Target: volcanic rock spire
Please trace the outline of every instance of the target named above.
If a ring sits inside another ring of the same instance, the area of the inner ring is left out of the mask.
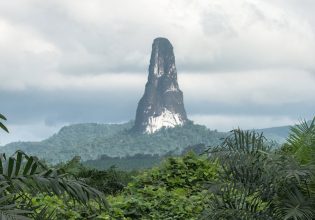
[[[146,133],[153,133],[163,127],[174,127],[179,125],[183,125],[186,121],[188,121],[183,101],[183,94],[178,85],[177,78],[177,73],[175,63],[175,59],[172,46],[168,39],[164,38],[157,38],[153,41],[149,70],[148,80],[145,87],[145,91],[143,96],[140,100],[138,104],[134,129],[136,131]]]

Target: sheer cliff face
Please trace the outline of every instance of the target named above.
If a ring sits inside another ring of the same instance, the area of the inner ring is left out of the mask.
[[[163,127],[174,127],[178,125],[183,125],[188,120],[184,106],[183,99],[183,94],[178,85],[177,78],[177,73],[175,63],[175,59],[171,43],[166,38],[158,38],[153,41],[149,70],[148,82],[146,83],[145,92],[138,105],[134,130],[140,132],[149,133],[153,133]]]

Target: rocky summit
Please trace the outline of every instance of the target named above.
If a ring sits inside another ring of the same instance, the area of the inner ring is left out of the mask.
[[[138,104],[134,129],[135,131],[145,133],[153,133],[164,127],[168,128],[182,125],[188,121],[183,101],[183,94],[179,87],[177,80],[177,72],[175,64],[175,58],[173,50],[173,47],[168,39],[164,38],[157,38],[153,41],[149,70],[148,80],[145,87],[145,91],[143,96],[140,100]]]

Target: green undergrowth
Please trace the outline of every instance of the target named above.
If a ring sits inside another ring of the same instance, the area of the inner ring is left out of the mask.
[[[206,184],[215,180],[217,176],[218,163],[211,163],[206,157],[199,157],[191,152],[183,157],[173,158],[169,158],[160,166],[144,172],[140,175],[126,187],[123,193],[118,196],[108,198],[112,207],[114,218],[131,219],[196,219],[204,209],[207,202],[211,197],[207,191]]]
[[[113,193],[106,191],[107,196],[108,208],[96,216],[92,217],[93,209],[93,205],[97,211],[97,203],[91,203],[88,209],[82,205],[73,203],[73,201],[62,198],[40,194],[34,197],[32,201],[34,205],[39,207],[38,211],[48,206],[47,213],[51,213],[52,219],[84,219],[91,215],[91,219],[123,219],[127,220],[132,219],[197,219],[205,209],[207,203],[211,198],[206,186],[217,178],[218,163],[209,161],[206,157],[198,156],[192,153],[189,153],[183,157],[169,158],[164,161],[161,166],[150,169],[138,174],[132,178],[128,177],[129,183],[120,193]]]

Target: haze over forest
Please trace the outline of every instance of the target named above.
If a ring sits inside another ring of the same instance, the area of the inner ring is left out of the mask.
[[[41,140],[51,135],[64,125],[87,122],[112,123],[125,122],[135,118],[137,104],[144,90],[144,85],[147,79],[152,40],[157,37],[166,37],[173,43],[180,87],[184,94],[184,100],[188,118],[213,129],[227,131],[239,126],[245,129],[260,128],[293,124],[300,119],[310,119],[314,116],[315,102],[315,19],[313,14],[315,3],[311,0],[304,0],[302,5],[299,0],[242,0],[233,2],[227,0],[205,1],[154,1],[111,1],[44,1],[31,0],[27,1],[0,1],[0,87],[1,112],[8,118],[7,126],[10,130],[10,134],[2,134],[0,145],[19,140]]]

